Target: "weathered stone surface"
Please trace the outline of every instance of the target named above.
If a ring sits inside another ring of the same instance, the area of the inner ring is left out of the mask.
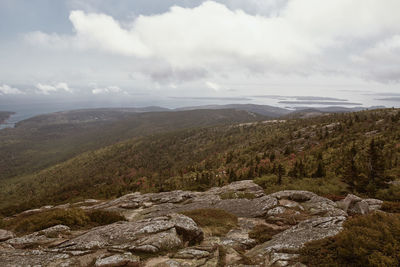
[[[340,201],[339,200],[340,206],[345,212],[349,211],[347,210],[356,203],[362,200],[363,199],[359,197],[352,194],[348,194],[345,199],[344,199]]]
[[[200,240],[202,237],[202,231],[195,223],[192,219],[182,215],[173,214],[168,216],[148,219],[135,222],[120,222],[105,226],[95,228],[85,234],[72,239],[59,246],[67,250],[92,250],[101,248],[114,247],[149,253],[156,253],[160,251],[171,250],[184,246],[182,240],[186,240],[190,243],[194,240]]]
[[[63,225],[57,225],[40,231],[39,230],[38,234],[44,235],[47,237],[59,237],[60,234],[66,234],[70,232],[70,227]]]
[[[302,202],[307,201],[316,196],[316,194],[306,191],[290,190],[286,190],[284,191],[280,191],[269,195],[269,196],[274,197],[278,199],[287,199],[292,200],[298,202]]]
[[[61,234],[69,232],[70,228],[66,226],[62,225],[57,225],[52,227],[27,235],[21,237],[17,237],[7,240],[6,243],[16,248],[33,248],[37,247],[41,245],[50,244],[60,242],[62,242],[62,238]]]
[[[210,256],[210,252],[207,251],[194,248],[186,248],[182,250],[181,250],[175,254],[174,255],[173,257],[175,258],[186,259],[197,259],[206,258]]]
[[[288,229],[287,230],[276,235],[269,241],[255,247],[245,254],[247,256],[256,259],[261,263],[267,256],[272,258],[271,253],[281,252],[283,251],[286,253],[289,251],[295,253],[306,243],[315,240],[323,239],[323,238],[335,235],[341,231],[343,222],[347,219],[343,216],[338,216],[336,217],[322,217],[310,219],[299,223],[299,224]]]
[[[129,220],[86,230],[74,231],[63,225],[59,225],[28,235],[16,238],[8,233],[0,231],[0,258],[1,266],[57,266],[140,266],[216,266],[218,262],[219,252],[226,250],[226,266],[246,266],[239,262],[250,260],[256,260],[255,266],[303,266],[295,260],[299,249],[307,242],[335,235],[342,229],[342,224],[348,215],[365,214],[372,210],[380,209],[382,201],[375,199],[363,199],[349,194],[343,201],[335,202],[307,191],[287,190],[265,195],[261,187],[249,180],[245,180],[203,192],[178,191],[146,194],[136,193],[128,194],[114,200],[106,201],[89,200],[78,203],[54,207],[46,206],[39,209],[28,211],[23,214],[33,214],[55,208],[66,208],[77,205],[84,210],[109,210],[118,211]],[[192,219],[178,212],[205,208],[221,209],[238,216],[238,225],[222,237],[204,233]],[[249,232],[259,225],[267,226],[276,233],[270,241],[257,245],[257,241],[249,237]],[[157,254],[141,263],[135,254],[143,255]]]
[[[299,256],[298,254],[280,253],[272,253],[268,255],[267,256],[264,263],[265,266],[286,266],[290,265],[291,262],[295,261],[295,259]]]
[[[369,206],[367,202],[363,200],[362,200],[353,204],[348,208],[347,213],[350,215],[355,215],[357,214],[364,215],[369,213]]]
[[[169,251],[183,246],[182,240],[178,236],[175,228],[171,228],[170,230],[157,233],[148,236],[144,236],[140,238],[134,242],[135,244],[128,249],[136,252],[153,253],[157,253],[161,251]]]
[[[338,207],[339,207],[345,211],[350,215],[362,214],[361,215],[367,214],[371,211],[378,210],[381,208],[383,201],[376,199],[363,199],[359,197],[352,194],[348,194],[345,199],[342,200],[337,202]]]
[[[253,199],[230,199],[222,200],[214,205],[214,208],[221,209],[231,213],[239,217],[261,217],[265,215],[268,211],[270,209],[276,206],[278,202],[276,198],[271,197],[267,196],[264,196],[259,198]]]
[[[70,258],[69,254],[60,253],[55,253],[47,252],[40,250],[24,250],[18,249],[16,250],[5,250],[7,251],[0,250],[0,262],[2,267],[14,267],[37,266],[52,266],[56,262],[62,262],[66,259]]]
[[[383,202],[382,200],[369,198],[370,199],[364,199],[364,200],[369,206],[369,210],[372,211],[381,209]]]
[[[137,256],[133,255],[130,253],[126,253],[122,254],[118,254],[101,258],[97,259],[95,263],[95,267],[118,267],[123,266],[136,267],[140,266],[140,258]]]
[[[213,188],[209,190],[209,192],[213,192],[217,194],[220,194],[234,192],[239,192],[250,193],[254,194],[255,197],[260,197],[264,195],[264,193],[263,188],[256,184],[251,180],[241,180],[243,181],[238,181],[222,187],[220,188]]]
[[[6,230],[0,229],[0,242],[5,241],[7,240],[15,237],[14,233],[10,231]]]
[[[170,214],[170,220],[174,225],[175,228],[179,235],[181,235],[183,239],[184,242],[188,241],[190,245],[199,242],[203,240],[204,236],[203,232],[192,219],[188,217],[181,214]]]

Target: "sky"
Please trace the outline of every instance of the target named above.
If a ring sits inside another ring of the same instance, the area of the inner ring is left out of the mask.
[[[208,104],[239,103],[272,104],[283,106],[314,105],[370,106],[375,105],[400,106],[400,0],[245,0],[218,0],[212,1],[190,0],[34,0],[0,0],[0,110],[26,104],[52,105],[72,103],[79,107],[106,106],[138,106],[159,105],[169,107]]]

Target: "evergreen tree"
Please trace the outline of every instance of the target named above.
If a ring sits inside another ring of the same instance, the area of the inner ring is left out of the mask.
[[[345,155],[343,163],[343,182],[345,182],[348,186],[350,191],[354,192],[356,188],[357,183],[360,181],[359,172],[357,168],[356,163],[357,150],[354,144],[353,144],[351,148],[349,149]]]
[[[278,185],[281,185],[282,183],[282,177],[285,173],[285,170],[282,164],[280,162],[277,168],[278,181]]]
[[[323,177],[327,174],[326,173],[322,157],[322,154],[320,153],[319,152],[317,160],[318,162],[317,168],[315,172],[313,173],[312,177]]]
[[[369,145],[369,148],[367,152],[368,160],[367,164],[368,178],[368,186],[367,191],[370,193],[374,193],[378,189],[387,187],[387,184],[392,178],[385,174],[385,163],[382,151],[383,149],[383,144],[372,139]]]

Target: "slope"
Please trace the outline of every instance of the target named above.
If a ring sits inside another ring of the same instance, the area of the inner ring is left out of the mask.
[[[208,110],[172,112],[154,112],[138,113],[129,111],[109,109],[99,109],[95,110],[85,110],[55,113],[36,117],[20,122],[15,128],[0,130],[0,180],[7,179],[17,176],[34,172],[66,160],[81,153],[116,143],[130,138],[180,129],[261,120],[266,117],[244,111],[230,110],[218,110],[214,111]]]

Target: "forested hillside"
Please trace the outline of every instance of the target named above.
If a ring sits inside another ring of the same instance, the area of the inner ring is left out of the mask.
[[[262,116],[244,111],[230,110],[203,110],[172,112],[155,112],[137,113],[138,109],[97,109],[95,110],[84,110],[54,113],[35,117],[18,123],[16,128],[5,129],[0,131],[0,180],[6,179],[34,172],[69,159],[81,153],[110,145],[130,138],[160,133],[179,129],[245,122],[266,119]]]
[[[396,108],[352,113],[327,115],[306,119],[297,119],[251,123],[235,123],[223,126],[212,126],[172,131],[129,140],[94,151],[87,152],[67,161],[36,173],[3,180],[0,185],[0,200],[2,213],[11,214],[17,211],[52,203],[59,203],[87,198],[110,198],[134,191],[155,192],[179,189],[200,190],[242,179],[252,179],[270,192],[282,189],[304,189],[335,198],[352,191],[362,196],[375,196],[383,199],[400,200],[400,187],[395,180],[400,178],[400,111]]]

